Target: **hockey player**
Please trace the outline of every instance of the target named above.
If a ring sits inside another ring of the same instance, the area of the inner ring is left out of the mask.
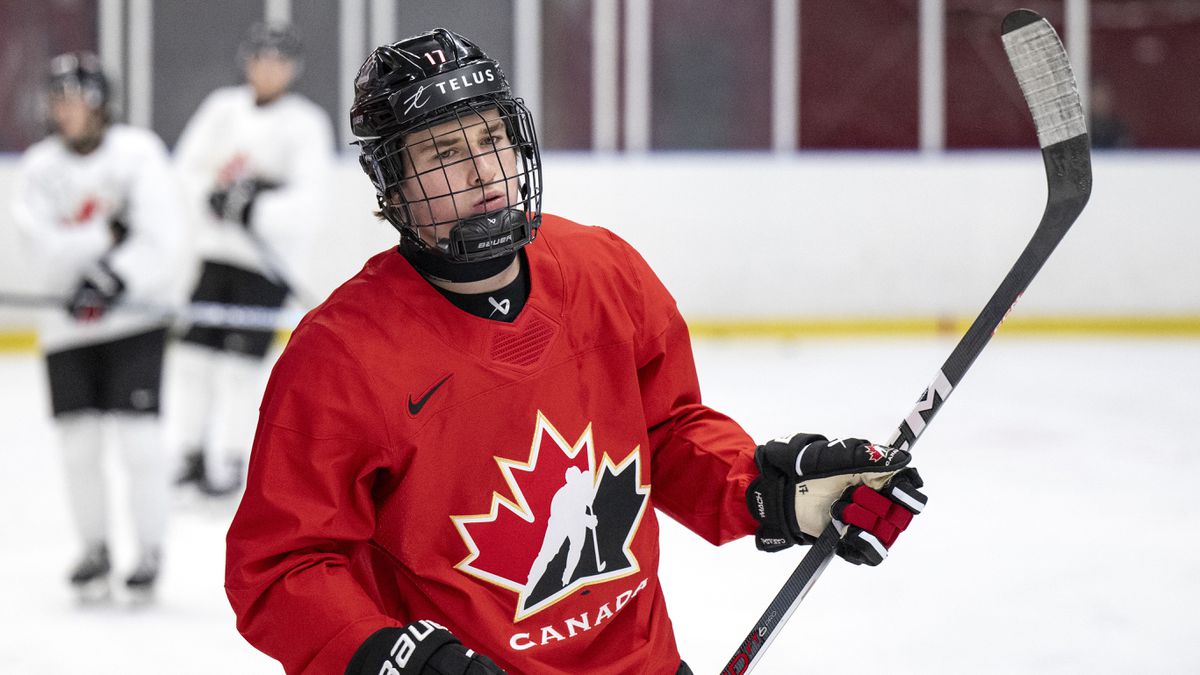
[[[183,130],[176,152],[202,263],[192,301],[279,309],[297,288],[317,225],[323,221],[333,158],[332,128],[326,114],[310,100],[288,89],[302,68],[301,45],[295,33],[286,25],[257,24],[251,30],[239,53],[247,81],[245,85],[218,89],[208,96]],[[274,331],[192,327],[170,353],[170,418],[184,463],[177,481],[194,484],[209,495],[226,495],[240,487],[266,373],[266,358],[274,338]]]
[[[105,422],[111,420],[123,459],[140,552],[135,568],[125,579],[126,587],[140,594],[152,590],[159,570],[168,502],[169,466],[159,418],[161,374],[167,323],[165,315],[148,313],[146,307],[167,307],[172,301],[173,275],[182,256],[184,228],[180,202],[164,143],[151,132],[112,122],[110,115],[111,88],[94,53],[67,53],[52,60],[49,84],[49,108],[55,133],[30,147],[21,158],[13,203],[15,219],[48,292],[69,298],[64,309],[45,313],[38,336],[46,358],[53,417],[62,446],[71,511],[85,550],[69,579],[87,598],[106,591],[110,570],[107,483],[103,460]]]
[[[877,564],[925,501],[908,453],[862,441],[801,434],[758,446],[736,423],[701,403],[686,326],[671,297],[640,256],[612,232],[541,213],[541,161],[530,111],[512,94],[499,66],[471,42],[443,28],[375,49],[359,72],[350,120],[383,217],[400,231],[400,245],[375,256],[299,325],[274,370],[263,401],[245,493],[228,535],[226,588],[243,636],[293,673],[538,674],[690,673],[677,651],[658,577],[658,511],[669,515],[714,544],[754,534],[760,548],[774,550],[812,540],[835,516],[845,531],[838,551],[853,562]]]

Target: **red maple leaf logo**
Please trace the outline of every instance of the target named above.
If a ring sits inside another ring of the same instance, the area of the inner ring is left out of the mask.
[[[104,206],[100,197],[93,195],[88,195],[79,205],[75,210],[64,222],[65,225],[72,226],[83,225],[90,221],[102,210]]]
[[[518,594],[514,621],[520,621],[555,604],[582,587],[632,575],[641,569],[630,547],[648,500],[649,486],[641,484],[640,448],[636,446],[619,465],[606,454],[597,462],[590,423],[575,443],[569,443],[539,410],[527,461],[494,458],[509,488],[507,496],[493,491],[488,513],[450,517],[469,552],[455,569]],[[626,469],[631,469],[633,490],[627,490],[637,502],[633,517],[615,524],[617,519],[597,518],[591,503],[605,478],[622,478]],[[573,535],[576,545],[547,532],[561,521],[563,495],[572,492],[582,496],[573,503],[577,510]],[[620,542],[618,560],[601,560],[601,550],[611,557],[610,548],[601,545],[600,540]],[[561,549],[566,548],[569,567],[558,566],[549,574],[549,559],[562,560]],[[551,580],[548,592],[544,578],[562,576],[564,581]],[[581,554],[585,548],[595,559]]]
[[[886,458],[886,453],[873,444],[868,444],[864,447],[870,462],[879,462]]]
[[[248,156],[244,153],[239,152],[230,157],[219,169],[216,181],[216,185],[221,188],[227,188],[250,174],[249,160]]]

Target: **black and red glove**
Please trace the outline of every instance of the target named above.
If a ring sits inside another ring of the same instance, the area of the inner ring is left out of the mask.
[[[855,564],[877,565],[885,559],[889,549],[914,516],[924,508],[927,498],[919,489],[924,485],[915,468],[908,467],[912,457],[908,452],[858,439],[828,439],[816,434],[798,434],[769,442],[757,448],[755,458],[761,475],[748,486],[746,497],[749,509],[759,524],[755,543],[760,550],[777,551],[798,543],[811,544],[832,520],[842,535],[837,547],[838,555]]]
[[[218,218],[233,223],[239,224],[246,228],[250,227],[253,207],[260,193],[279,187],[276,183],[257,179],[244,179],[235,182],[223,188],[210,193],[208,201],[210,209]]]
[[[121,298],[126,288],[123,279],[102,259],[87,269],[82,276],[67,302],[65,309],[78,321],[87,322],[98,320]]]
[[[389,627],[375,631],[355,652],[345,671],[345,675],[506,675],[506,671],[497,666],[491,659],[466,647],[448,630],[433,621],[419,620],[400,628]]]

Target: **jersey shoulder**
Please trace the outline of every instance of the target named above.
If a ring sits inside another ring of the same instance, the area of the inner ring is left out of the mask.
[[[390,248],[369,258],[360,271],[334,289],[323,302],[307,314],[300,324],[308,323],[364,325],[376,323],[380,317],[388,314],[386,308],[398,301],[403,302],[404,293],[396,290],[407,281],[397,275],[395,269],[398,265],[399,255],[394,248]]]
[[[105,130],[103,143],[96,151],[96,155],[104,166],[110,166],[115,162],[122,166],[127,164],[137,166],[139,162],[158,162],[167,159],[167,150],[165,144],[153,131],[124,124],[113,124]],[[71,152],[57,135],[50,135],[31,145],[21,157],[20,164],[25,171],[52,170],[66,166],[75,166],[86,159]]]
[[[24,171],[36,170],[42,167],[60,163],[65,158],[66,150],[59,138],[55,135],[51,135],[33,143],[22,154],[18,163]]]
[[[604,227],[581,224],[563,217],[551,214],[543,214],[539,235],[561,260],[587,260],[589,268],[595,269],[609,265],[628,266],[630,254],[635,254],[634,249],[620,237]]]
[[[202,102],[201,107],[224,108],[250,106],[253,102],[253,95],[248,85],[220,87],[211,91]]]
[[[553,256],[575,302],[589,304],[601,302],[608,306],[624,306],[637,323],[658,321],[649,317],[669,316],[675,314],[675,301],[638,251],[621,237],[604,227],[583,225],[558,216],[544,214],[541,234],[533,245],[544,238],[545,251]]]
[[[287,93],[280,102],[306,115],[322,118],[327,120],[328,116],[323,109],[316,103],[302,94],[293,91]]]
[[[165,144],[157,134],[147,129],[123,124],[114,124],[106,131],[105,144],[119,152],[164,159],[167,153]]]
[[[654,276],[653,272],[635,248],[617,234],[601,226],[584,225],[559,216],[544,214],[539,236],[557,260],[567,277],[588,278],[605,278],[618,285],[629,285],[640,286],[645,278]]]
[[[253,95],[248,85],[220,87],[209,92],[197,107],[192,115],[189,126],[194,125],[196,120],[205,120],[208,124],[216,120],[227,120],[234,116],[248,112],[254,109]]]

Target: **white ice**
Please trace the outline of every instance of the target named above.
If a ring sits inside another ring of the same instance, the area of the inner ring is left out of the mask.
[[[1200,603],[1200,453],[1194,428],[1200,413],[1200,340],[1024,338],[1000,335],[986,350],[915,448],[916,461],[928,485],[930,504],[880,568],[860,568],[834,561],[771,646],[755,673],[1200,673],[1196,611]],[[234,507],[180,499],[174,506],[164,574],[156,605],[77,606],[63,579],[77,548],[68,521],[59,455],[52,441],[42,364],[32,353],[0,356],[0,576],[0,673],[19,675],[62,673],[280,673],[278,665],[241,641],[222,590],[223,536]],[[953,338],[904,340],[698,341],[697,360],[708,403],[730,414],[761,440],[799,430],[884,439],[910,409],[954,344]],[[662,577],[682,653],[698,675],[718,672],[802,556],[803,550],[761,555],[747,539],[716,549],[669,521],[664,524]],[[133,555],[123,502],[113,503],[117,568],[127,569]]]

